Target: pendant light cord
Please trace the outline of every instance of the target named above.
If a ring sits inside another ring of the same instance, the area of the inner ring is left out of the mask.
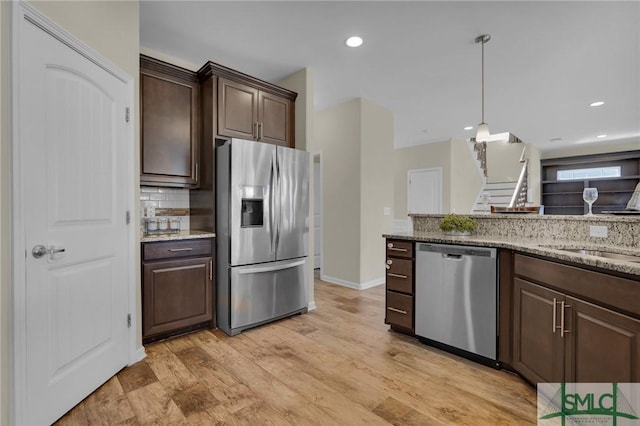
[[[481,69],[481,88],[482,112],[481,117],[482,115],[482,123],[484,123],[485,122],[484,117],[484,46],[485,42],[483,36],[481,47]]]
[[[482,34],[475,38],[475,43],[481,43],[481,103],[482,119],[482,123],[485,123],[484,116],[484,95],[485,91],[484,82],[484,47],[485,43],[489,41],[492,37],[488,34]]]

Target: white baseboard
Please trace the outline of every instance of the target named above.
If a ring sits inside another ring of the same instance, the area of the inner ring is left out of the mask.
[[[133,352],[133,359],[131,359],[128,365],[132,365],[146,358],[146,352],[144,347],[142,346],[141,346]]]
[[[365,290],[385,283],[385,277],[382,277],[362,283],[357,283],[321,274],[321,280],[331,283],[358,290]]]
[[[308,303],[308,311],[311,311],[316,309],[317,307],[314,299]]]

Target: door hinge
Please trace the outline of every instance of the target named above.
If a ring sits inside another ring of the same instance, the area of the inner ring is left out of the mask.
[[[126,213],[126,224],[130,224],[131,220],[131,216],[130,211],[127,210]]]
[[[131,328],[131,314],[127,314],[127,327],[130,328]]]
[[[125,120],[128,124],[130,120],[130,109],[131,108],[127,107],[125,109]]]

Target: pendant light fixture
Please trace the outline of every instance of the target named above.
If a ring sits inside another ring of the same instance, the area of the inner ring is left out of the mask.
[[[489,130],[488,125],[485,121],[484,116],[484,44],[488,42],[492,37],[488,34],[483,34],[475,38],[475,43],[481,43],[482,49],[482,64],[481,62],[482,69],[481,73],[482,85],[482,122],[478,125],[475,140],[477,142],[486,142],[489,138],[490,134]]]

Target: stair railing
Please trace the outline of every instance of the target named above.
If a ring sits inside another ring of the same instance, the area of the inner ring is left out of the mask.
[[[523,165],[512,197],[510,202],[509,207],[524,207],[527,201],[528,189],[528,159],[525,159],[525,154],[526,146],[521,153],[520,161]]]
[[[484,177],[488,177],[487,165],[486,158],[487,142],[477,142],[473,139],[473,146],[476,153],[477,160],[480,162],[480,167],[483,172]]]

